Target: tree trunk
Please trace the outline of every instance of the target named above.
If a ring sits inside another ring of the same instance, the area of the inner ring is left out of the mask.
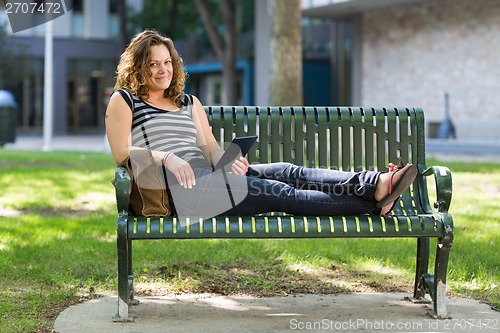
[[[174,31],[176,24],[176,19],[178,11],[179,0],[172,0],[171,7],[170,6],[169,20],[167,29],[167,33],[170,35],[172,35]]]
[[[225,28],[224,41],[225,47],[223,67],[223,90],[226,98],[223,97],[223,104],[230,105],[237,105],[236,76],[236,71],[235,67],[236,57],[236,42],[235,19],[235,12],[233,0],[222,0],[222,16]]]
[[[119,38],[120,46],[122,50],[126,50],[125,49],[128,43],[127,24],[127,20],[126,5],[125,0],[118,0],[117,3],[117,10],[119,18],[119,23],[120,27],[119,32]]]
[[[225,30],[224,38],[221,37],[213,23],[206,0],[195,0],[197,8],[208,34],[211,46],[215,54],[222,65],[222,105],[235,105],[237,102],[236,79],[235,61],[236,59],[236,32],[234,20],[235,14],[234,5],[232,0],[222,0],[221,3],[222,16]]]
[[[302,83],[303,79],[301,23],[301,0],[271,0],[271,64],[270,101],[271,105],[303,105],[303,92]]]

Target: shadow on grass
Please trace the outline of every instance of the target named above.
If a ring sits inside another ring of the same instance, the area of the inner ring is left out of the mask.
[[[247,294],[261,296],[307,293],[321,293],[326,294],[365,291],[401,291],[410,292],[413,283],[411,274],[407,274],[404,280],[390,274],[399,269],[389,270],[379,270],[383,262],[357,265],[365,259],[370,262],[368,257],[354,258],[357,254],[343,255],[339,258],[337,254],[343,251],[333,242],[322,240],[194,240],[167,241],[142,241],[134,245],[134,271],[136,275],[136,290],[139,295],[165,295],[171,293],[214,293],[223,295],[238,294]],[[303,250],[312,247],[323,247],[323,250],[310,252],[304,255]],[[345,242],[339,242],[341,248],[345,246]],[[331,251],[332,257],[325,254]]]

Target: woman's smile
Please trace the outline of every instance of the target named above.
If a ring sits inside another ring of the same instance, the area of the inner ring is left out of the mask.
[[[168,49],[165,45],[162,44],[158,45],[154,45],[150,47],[151,59],[149,64],[149,68],[151,73],[148,84],[150,91],[159,91],[167,89],[170,86],[173,70],[172,60]]]

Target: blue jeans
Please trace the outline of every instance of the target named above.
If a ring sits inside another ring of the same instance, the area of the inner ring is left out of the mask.
[[[261,213],[274,212],[283,212],[296,215],[346,215],[372,213],[377,210],[374,195],[380,172],[371,171],[349,172],[328,169],[306,168],[288,163],[252,164],[246,176],[240,176],[230,173],[214,173],[206,169],[195,169],[196,178],[196,185],[191,189],[185,189],[179,186],[171,186],[172,180],[168,180],[174,203],[178,215],[208,217],[219,215],[231,216],[236,215],[249,216]]]

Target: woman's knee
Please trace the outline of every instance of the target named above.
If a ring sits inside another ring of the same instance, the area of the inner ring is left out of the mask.
[[[277,179],[281,178],[283,174],[294,167],[294,165],[290,163],[286,162],[274,162],[276,163],[259,164],[255,164],[250,166],[247,175],[250,176],[263,179]]]
[[[298,166],[288,162],[278,162],[276,163],[272,163],[271,167],[266,170],[265,178],[270,179],[281,180],[290,178],[291,175],[297,170]]]

